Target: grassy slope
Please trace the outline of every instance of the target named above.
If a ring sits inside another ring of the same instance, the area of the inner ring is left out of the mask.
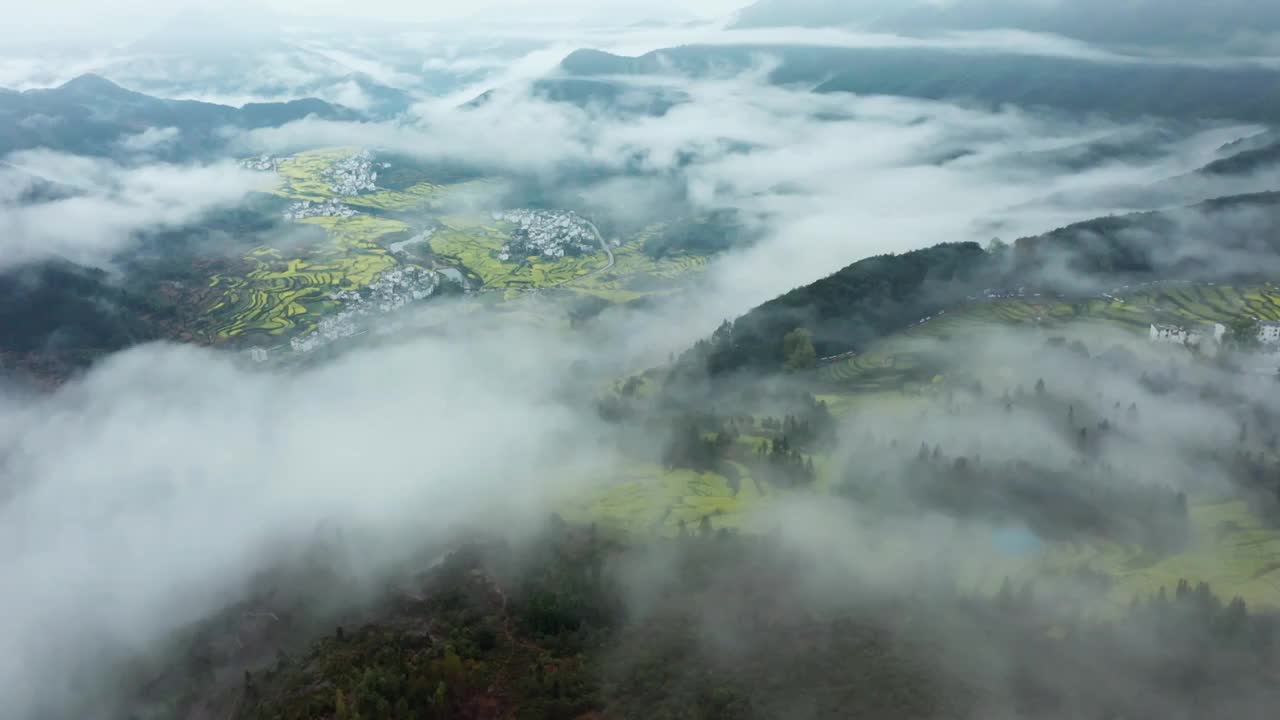
[[[975,329],[993,324],[1039,326],[1049,331],[1070,328],[1086,329],[1091,322],[1144,334],[1152,322],[1166,323],[1226,322],[1243,314],[1263,320],[1280,320],[1280,286],[1270,284],[1246,287],[1173,283],[1131,289],[1116,294],[1114,298],[1097,298],[1076,302],[1066,302],[1050,298],[1012,298],[976,303],[944,313],[880,341],[860,355],[822,368],[818,377],[825,383],[856,390],[896,389],[915,365],[916,352],[912,341],[963,335]]]
[[[1244,313],[1265,320],[1280,320],[1280,286],[1237,287],[1173,284],[1132,289],[1122,296],[1070,303],[1034,298],[979,302],[946,313],[880,341],[865,354],[815,371],[818,395],[837,416],[859,413],[909,416],[920,411],[928,399],[923,387],[901,384],[914,366],[915,347],[921,339],[958,335],[995,324],[1041,324],[1047,328],[1087,330],[1094,323],[1133,331],[1135,343],[1142,343],[1150,321],[1226,322]],[[1171,589],[1180,578],[1207,582],[1229,596],[1241,595],[1250,605],[1280,607],[1280,531],[1267,528],[1241,503],[1202,503],[1191,508],[1197,540],[1188,551],[1159,559],[1149,558],[1141,548],[1107,543],[1055,547],[1033,565],[1017,558],[1001,559],[970,569],[973,586],[995,591],[1006,575],[1060,574],[1089,570],[1111,576],[1116,607],[1125,606],[1135,596],[1155,593],[1162,585]],[[625,469],[607,490],[566,504],[566,517],[599,522],[635,533],[672,536],[682,520],[691,529],[704,517],[712,517],[714,525],[751,530],[753,514],[793,492],[765,486],[763,495],[743,466],[740,493],[734,496],[725,477],[639,465]],[[834,480],[825,458],[816,458],[819,493]],[[923,382],[943,381],[936,375]]]

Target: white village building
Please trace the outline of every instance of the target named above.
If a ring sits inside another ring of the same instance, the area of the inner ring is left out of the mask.
[[[1275,345],[1280,344],[1280,322],[1263,322],[1259,326],[1258,340],[1264,345]]]
[[[1226,327],[1219,323],[1210,324],[1205,323],[1190,325],[1163,325],[1151,324],[1149,332],[1150,341],[1154,343],[1200,346],[1207,340],[1215,344],[1221,344],[1226,332]]]

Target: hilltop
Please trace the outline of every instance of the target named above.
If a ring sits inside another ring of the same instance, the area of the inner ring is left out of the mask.
[[[249,104],[239,108],[211,103],[162,99],[128,90],[99,75],[85,74],[55,88],[0,92],[0,122],[7,130],[0,132],[0,155],[36,147],[94,156],[109,156],[121,152],[120,144],[128,138],[149,129],[176,128],[179,137],[172,144],[150,148],[158,158],[175,160],[209,156],[221,149],[226,140],[218,132],[229,128],[245,130],[277,126],[312,116],[330,120],[350,120],[359,117],[354,111],[313,99],[276,103]]]

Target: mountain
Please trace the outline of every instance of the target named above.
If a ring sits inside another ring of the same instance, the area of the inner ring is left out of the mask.
[[[1122,48],[1222,51],[1235,49],[1248,50],[1263,42],[1267,34],[1280,31],[1280,6],[1264,0],[1221,0],[1217,2],[1167,2],[1163,0],[1129,0],[1120,3],[1107,0],[1073,0],[1069,2],[1032,2],[1025,0],[992,0],[942,3],[918,0],[890,3],[883,0],[761,0],[739,12],[735,27],[746,28],[799,26],[808,27],[848,26],[868,30],[916,35],[956,31],[1015,30],[1059,35],[1090,43]]]
[[[821,93],[847,92],[876,95],[893,95],[935,100],[965,100],[996,106],[1006,104],[1041,107],[1076,113],[1103,113],[1117,117],[1219,118],[1262,123],[1280,122],[1280,72],[1262,67],[1213,67],[1134,63],[1115,63],[1051,57],[935,49],[854,48],[772,45],[709,46],[691,45],[660,50],[636,57],[624,57],[594,50],[579,50],[566,57],[559,68],[561,76],[621,83],[620,77],[674,75],[700,77],[745,70],[767,56],[779,62],[768,77],[774,84],[808,86]]]
[[[42,147],[79,154],[102,156],[118,153],[121,141],[150,129],[176,128],[180,135],[175,142],[152,151],[167,160],[209,153],[224,142],[218,132],[225,128],[250,129],[276,126],[311,116],[333,120],[354,119],[359,116],[351,110],[313,99],[247,105],[241,108],[193,101],[166,100],[127,90],[98,75],[83,75],[57,88],[0,93],[0,155],[20,150]]]
[[[687,372],[723,375],[745,370],[774,371],[784,363],[784,337],[799,326],[808,329],[819,357],[863,349],[872,342],[996,288],[1030,287],[1070,295],[1094,293],[1123,284],[1171,280],[1216,281],[1271,278],[1280,271],[1280,191],[1224,197],[1177,209],[1098,218],[1018,240],[1010,250],[985,251],[975,243],[945,244],[915,251],[867,258],[755,308],[685,354],[679,365]]]
[[[60,260],[0,273],[0,327],[6,328],[0,354],[39,354],[47,359],[60,359],[74,364],[83,357],[104,354],[156,338],[155,322],[166,317],[168,310],[114,282],[109,273]]]
[[[0,167],[4,172],[0,174],[0,207],[7,203],[21,206],[70,198],[80,194],[78,190],[70,186],[51,180],[9,163],[0,160]]]
[[[1198,172],[1205,175],[1222,176],[1230,176],[1241,175],[1275,167],[1280,164],[1280,139],[1276,139],[1270,143],[1255,147],[1250,147],[1208,164]]]

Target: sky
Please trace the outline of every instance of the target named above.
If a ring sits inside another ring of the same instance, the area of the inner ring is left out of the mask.
[[[273,11],[283,17],[312,18],[357,18],[363,21],[464,22],[526,22],[533,19],[593,18],[620,24],[658,18],[684,20],[724,16],[745,4],[742,0],[474,0],[466,3],[447,0],[370,0],[356,4],[339,0],[262,0],[258,2],[203,0],[187,0],[177,3],[160,0],[121,0],[109,4],[88,0],[51,0],[41,3],[20,3],[6,8],[6,22],[0,29],[0,46],[26,46],[84,41],[116,43],[127,42],[186,8],[215,9],[222,14],[235,5],[244,5],[243,18],[262,17]]]

